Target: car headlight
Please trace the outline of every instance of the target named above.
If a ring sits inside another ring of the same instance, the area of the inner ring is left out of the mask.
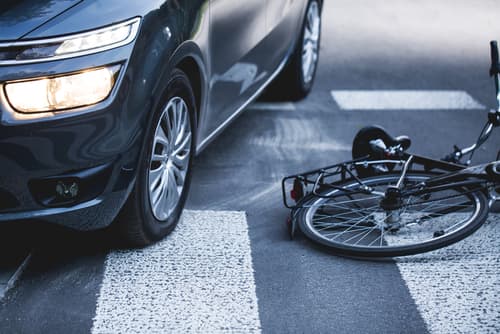
[[[107,98],[112,91],[115,81],[116,76],[119,70],[119,64],[114,66],[98,68],[54,77],[42,78],[28,80],[8,83],[4,85],[7,98],[12,107],[18,112],[27,113],[36,113],[69,109],[95,104],[100,102]]]
[[[115,45],[126,42],[131,36],[135,38],[136,28],[138,24],[138,19],[135,19],[133,22],[116,26],[114,26],[87,34],[83,34],[70,39],[64,40],[60,46],[55,50],[55,55],[61,55],[97,49]],[[134,30],[134,34],[130,34],[133,32]]]
[[[127,45],[135,39],[139,30],[140,18],[133,18],[133,19],[106,27],[86,32],[59,37],[28,41],[20,41],[4,43],[0,43],[0,65],[6,65],[28,63],[56,60],[91,54]]]

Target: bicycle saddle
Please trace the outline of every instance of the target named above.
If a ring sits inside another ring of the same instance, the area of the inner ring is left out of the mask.
[[[357,134],[354,139],[352,149],[352,153],[353,159],[361,158],[368,155],[372,155],[375,153],[371,144],[371,142],[375,141],[378,139],[382,140],[385,145],[385,148],[398,147],[398,146],[403,150],[401,151],[406,151],[411,145],[411,139],[407,136],[402,136],[394,137],[387,133],[387,131],[380,126],[374,125],[362,128]]]
[[[399,154],[407,150],[411,144],[410,138],[406,136],[402,136],[394,137],[390,135],[380,126],[375,125],[362,128],[355,136],[352,147],[352,156],[354,160],[368,156],[370,160],[381,160],[389,158],[394,154]],[[363,166],[357,165],[356,168],[358,176],[363,177],[373,176],[383,171],[390,171],[394,168],[394,164],[383,164],[379,166]]]

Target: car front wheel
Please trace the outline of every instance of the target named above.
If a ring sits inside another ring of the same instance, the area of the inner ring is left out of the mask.
[[[192,160],[195,148],[195,134],[194,115],[196,115],[196,107],[193,91],[188,78],[185,73],[179,70],[174,70],[167,85],[164,95],[159,106],[155,111],[151,125],[147,132],[143,157],[139,163],[137,179],[131,194],[117,219],[121,233],[127,243],[134,246],[145,246],[161,239],[171,232],[176,226],[182,212],[187,196],[190,184]]]

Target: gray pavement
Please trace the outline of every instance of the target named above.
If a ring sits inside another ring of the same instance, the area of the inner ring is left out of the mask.
[[[246,213],[260,323],[263,333],[418,333],[447,331],[433,322],[432,296],[426,296],[423,302],[414,296],[418,282],[405,276],[414,272],[414,268],[398,261],[372,262],[338,257],[300,237],[293,241],[288,240],[285,223],[288,212],[281,204],[279,181],[285,175],[349,159],[352,138],[361,127],[371,124],[382,125],[395,135],[406,134],[413,138],[413,152],[427,154],[439,158],[448,153],[454,144],[465,146],[474,140],[486,119],[486,110],[465,109],[441,110],[344,110],[332,99],[331,90],[449,90],[465,92],[481,105],[494,106],[493,85],[487,74],[489,63],[489,39],[500,39],[499,4],[497,0],[476,2],[451,0],[433,1],[387,0],[381,1],[327,0],[325,4],[321,60],[315,88],[307,100],[294,104],[259,105],[251,107],[196,159],[193,183],[187,207],[191,210],[242,211]],[[36,247],[30,265],[15,289],[10,291],[0,305],[0,332],[32,333],[57,332],[89,333],[94,323],[97,301],[103,280],[110,239],[106,233],[75,233],[44,225],[37,225],[35,235],[25,240],[26,229],[14,235],[10,243]],[[485,285],[498,290],[498,243],[488,241],[481,250],[490,256],[481,268],[493,274],[490,280],[471,290],[480,295],[486,291]],[[500,135],[498,131],[476,156],[475,162],[491,161],[499,147]],[[462,272],[468,272],[472,250],[463,257],[458,250],[453,259]],[[443,287],[447,286],[447,272],[435,273],[430,269],[427,278],[443,279]],[[488,226],[498,225],[498,216],[492,216]],[[452,327],[451,332],[467,331],[467,327]],[[430,255],[435,265],[441,266],[434,255]],[[441,261],[444,266],[450,259],[445,256]]]

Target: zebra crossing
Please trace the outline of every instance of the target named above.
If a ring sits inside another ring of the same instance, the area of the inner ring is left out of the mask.
[[[259,313],[247,220],[244,212],[214,211],[186,211],[177,229],[163,241],[147,249],[115,251],[109,254],[105,263],[105,272],[97,302],[96,314],[93,320],[92,333],[260,333],[262,329]],[[480,230],[466,240],[444,249],[396,260],[397,266],[430,333],[454,333],[469,332],[494,333],[500,330],[498,298],[500,294],[500,257],[499,253],[500,217],[495,213]]]
[[[105,272],[97,304],[96,315],[93,322],[92,333],[260,333],[260,324],[247,222],[244,212],[186,211],[177,229],[166,239],[148,248],[137,250],[120,251],[109,254],[105,263]]]

